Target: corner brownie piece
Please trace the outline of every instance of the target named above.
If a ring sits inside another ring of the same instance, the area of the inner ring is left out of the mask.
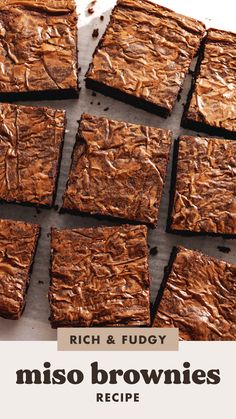
[[[49,1],[37,0],[0,0],[0,94],[1,100],[37,98],[36,99],[68,96],[73,97],[78,96],[77,45],[77,21],[76,8],[74,0],[53,0]]]
[[[235,65],[236,55],[236,34],[215,29],[209,29],[206,38],[203,53],[197,67],[196,76],[191,89],[188,102],[183,116],[182,125],[187,128],[206,131],[213,135],[221,135],[236,138],[236,69]]]
[[[73,211],[117,217],[156,225],[161,197],[165,180],[172,135],[171,131],[101,118],[84,114],[81,118],[77,139],[72,158],[72,164],[65,194],[63,200],[63,209]]]
[[[110,22],[94,53],[92,62],[86,76],[86,87],[96,90],[152,112],[167,116],[172,110],[193,58],[199,49],[200,43],[205,33],[205,26],[199,21],[176,13],[166,8],[145,0],[118,0],[116,7],[113,9]]]
[[[51,312],[50,320],[53,327],[73,326],[77,327],[90,326],[144,326],[150,324],[150,299],[149,292],[150,282],[148,270],[147,231],[146,226],[130,226],[124,225],[119,227],[109,227],[66,229],[62,230],[52,229],[51,248],[51,283],[49,293]]]
[[[183,136],[179,138],[177,145],[178,146],[177,167],[173,205],[170,222],[171,230],[176,231],[202,233],[216,233],[222,235],[236,235],[236,141],[212,138],[207,138]]]
[[[0,104],[0,200],[9,202],[26,203],[41,206],[52,206],[56,191],[57,181],[63,143],[65,126],[65,111],[46,108],[35,108],[27,106],[20,106],[8,104]]]
[[[40,229],[38,225],[17,221],[0,219],[0,316],[9,319],[19,319],[24,309],[26,301],[26,293],[28,288],[33,261],[36,250]]]
[[[200,340],[204,341],[211,340],[236,340],[236,265],[232,265],[224,261],[213,258],[193,250],[178,247],[174,249],[157,301],[157,310],[153,325],[155,327],[174,327],[179,328],[179,335],[181,340]]]

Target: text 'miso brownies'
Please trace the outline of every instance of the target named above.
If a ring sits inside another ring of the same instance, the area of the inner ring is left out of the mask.
[[[179,328],[179,336],[181,340],[200,340],[205,341],[210,340],[236,340],[236,266],[208,256],[196,251],[180,247],[174,249],[157,301],[157,310],[153,325],[155,327],[174,327]]]
[[[209,29],[205,42],[203,52],[197,68],[195,80],[194,80],[187,105],[182,120],[182,125],[191,129],[203,130],[214,135],[222,134],[231,138],[236,138],[236,68],[235,64],[236,58],[236,34],[224,31],[213,29]]]
[[[168,9],[145,0],[118,0],[116,7],[113,9],[110,22],[94,53],[92,62],[86,76],[86,83],[87,87],[140,107],[152,112],[167,116],[172,110],[193,58],[197,53],[202,39],[205,33],[205,26],[199,21],[176,13]]]
[[[52,229],[51,246],[51,281],[49,293],[49,299],[51,311],[50,319],[52,327],[115,326],[148,326],[150,322],[150,281],[148,269],[147,228],[143,226],[130,226],[125,225],[117,227],[107,227],[66,229],[62,230]]]
[[[77,32],[77,21],[76,6],[74,0],[52,0],[48,1],[38,0],[0,0],[0,94],[1,100],[36,98],[72,97],[78,96]]]
[[[172,135],[171,131],[102,118],[83,114],[80,121],[78,135],[72,158],[72,163],[66,190],[63,200],[63,210],[75,211],[116,217],[156,225],[158,216],[158,211],[165,180]]]
[[[39,206],[52,206],[55,196],[59,169],[65,129],[65,111],[48,108],[37,108],[26,106],[20,106],[9,104],[0,104],[0,201],[23,203]]]
[[[178,147],[177,164],[176,172],[174,174],[175,182],[175,186],[171,216],[169,222],[171,231],[181,232],[204,233],[232,236],[236,236],[236,140],[228,140],[213,138],[183,136],[178,139],[176,146]],[[173,165],[176,166],[176,160]]]
[[[26,300],[26,294],[30,280],[30,275],[36,250],[40,229],[39,225],[17,221],[0,219],[0,316],[6,318],[15,320],[19,319],[24,309]]]

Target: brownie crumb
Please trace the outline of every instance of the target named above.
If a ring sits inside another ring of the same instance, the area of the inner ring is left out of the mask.
[[[79,67],[78,70],[79,74],[81,71],[81,67]]]
[[[102,104],[99,102],[96,104],[100,106]]]
[[[224,246],[217,246],[218,250],[223,253],[227,253],[231,252],[231,248]]]
[[[96,97],[96,92],[93,91],[92,94],[92,96]]]
[[[102,21],[104,20],[104,16],[102,14],[100,17],[101,22]]]
[[[54,204],[54,210],[57,211],[58,211],[59,207],[60,206],[56,204],[55,206]]]
[[[44,284],[44,281],[40,280],[37,282],[40,284]]]
[[[92,15],[94,12],[94,11],[93,7],[89,7],[88,10],[88,14]]]
[[[157,255],[158,251],[158,249],[155,245],[155,247],[152,247],[150,250],[150,255],[152,256]]]
[[[99,29],[97,28],[95,28],[92,33],[92,37],[95,38],[97,38],[99,35]]]
[[[107,107],[103,109],[105,110],[103,111],[108,111],[109,109],[109,107]]]
[[[93,105],[93,102],[90,102],[91,105]]]

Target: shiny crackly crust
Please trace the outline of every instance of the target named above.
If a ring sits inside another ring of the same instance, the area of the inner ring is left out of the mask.
[[[236,340],[236,265],[231,265],[221,260],[215,259],[193,250],[178,247],[175,252],[163,285],[164,289],[153,324],[154,327],[174,327],[179,328],[179,335],[181,340]]]
[[[10,319],[18,319],[21,315],[25,305],[26,294],[30,279],[30,273],[36,249],[40,229],[39,225],[22,222],[9,220],[0,220],[0,316]]]
[[[25,0],[17,1],[6,0],[0,2],[0,59],[1,63],[0,76],[0,92],[4,94],[62,90],[71,91],[78,91],[77,56],[77,17],[74,1],[53,1],[47,2],[38,0],[36,1]]]
[[[27,106],[20,106],[9,104],[0,104],[0,199],[8,202],[31,203],[29,204],[52,206],[55,193],[62,147],[64,138],[65,120],[65,111],[48,108],[35,108]]]
[[[81,118],[77,140],[72,159],[72,164],[65,194],[63,200],[63,209],[106,215],[153,224],[157,223],[158,211],[165,179],[172,134],[171,131],[150,127],[137,125],[119,121],[115,121],[83,114]]]
[[[92,63],[87,74],[87,85],[91,80],[143,100],[170,112],[173,107],[193,57],[198,50],[202,38],[205,32],[205,27],[202,23],[190,18],[177,14],[170,10],[152,3],[146,0],[119,0],[112,13],[110,23],[94,54]]]
[[[191,98],[184,116],[184,121],[202,124],[203,127],[208,125],[215,128],[232,132],[236,132],[236,68],[234,63],[236,59],[236,34],[231,33],[214,29],[209,29],[206,37],[203,55],[200,64],[199,73],[193,86],[193,90],[191,94]]]
[[[51,270],[51,281],[49,293],[51,312],[50,318],[52,327],[71,326],[134,326],[149,325],[150,321],[149,296],[150,281],[148,272],[147,237],[147,228],[143,226],[130,226],[125,225],[118,227],[108,227],[69,229],[62,230],[52,229],[51,247],[52,251]]]
[[[184,136],[179,138],[176,181],[174,199],[174,203],[171,218],[171,230],[182,231],[214,233],[225,235],[236,235],[236,141],[212,138],[205,138]]]

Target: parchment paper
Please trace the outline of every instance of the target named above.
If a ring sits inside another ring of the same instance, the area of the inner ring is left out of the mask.
[[[174,138],[181,134],[196,134],[196,132],[185,130],[179,127],[183,109],[192,77],[188,75],[180,100],[176,105],[173,114],[166,120],[99,94],[93,96],[91,91],[85,88],[83,78],[90,62],[93,51],[109,20],[110,12],[115,3],[115,0],[98,0],[95,5],[93,15],[88,14],[88,7],[91,7],[91,2],[86,0],[78,0],[79,24],[79,64],[81,68],[80,79],[82,88],[79,99],[73,100],[29,102],[21,102],[37,106],[49,106],[57,108],[67,109],[67,127],[57,195],[56,204],[60,206],[71,161],[71,154],[73,147],[79,119],[82,112],[86,112],[98,116],[104,115],[111,118],[158,127],[172,129],[174,134]],[[99,221],[94,217],[73,216],[68,214],[60,214],[54,209],[49,210],[43,209],[38,213],[35,208],[9,204],[0,205],[0,217],[39,223],[42,227],[42,232],[38,247],[25,310],[21,319],[17,321],[0,319],[0,340],[56,340],[56,331],[52,330],[48,321],[49,311],[47,296],[49,283],[50,227],[79,227],[102,225],[114,225],[118,222]],[[158,246],[158,254],[150,257],[150,268],[152,279],[151,289],[152,301],[156,298],[157,292],[163,277],[163,269],[167,264],[173,246],[178,245],[198,249],[210,255],[232,262],[236,262],[236,240],[227,240],[217,237],[185,237],[165,233],[169,196],[170,178],[172,158],[169,166],[168,175],[160,210],[158,229],[149,231],[149,243],[150,247]],[[203,20],[208,27],[215,27],[235,31],[234,14],[230,12],[233,6],[233,0],[224,0],[224,10],[221,2],[211,1],[159,0],[158,3],[171,8],[178,12]],[[220,252],[216,246],[226,246],[231,248],[231,252],[227,254]],[[94,28],[99,28],[99,37],[94,39],[91,36]],[[100,15],[104,15],[104,21],[100,20]]]

